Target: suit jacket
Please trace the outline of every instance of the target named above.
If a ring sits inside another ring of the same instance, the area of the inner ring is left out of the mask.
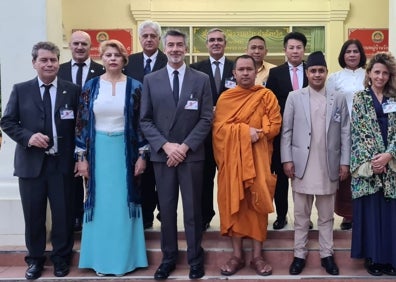
[[[281,159],[282,163],[289,162],[293,162],[295,167],[295,176],[301,179],[304,175],[309,155],[311,142],[311,121],[309,87],[291,92],[286,102],[285,110],[283,116],[283,123],[281,141]],[[326,147],[327,151],[326,154],[329,176],[332,181],[339,179],[339,169],[340,165],[349,165],[350,157],[350,120],[346,101],[344,96],[334,91],[326,92]]]
[[[61,64],[58,72],[58,77],[64,80],[71,82],[73,82],[72,77],[72,68],[71,59],[70,61],[65,63]],[[105,72],[104,68],[101,64],[94,62],[96,61],[91,60],[90,66],[87,77],[85,82],[97,76],[101,75]]]
[[[138,52],[140,53],[132,54],[128,57],[129,61],[127,65],[125,66],[124,70],[124,74],[133,78],[137,80],[142,83],[143,83],[144,73],[144,65],[145,65],[143,52]],[[158,50],[158,54],[155,63],[153,67],[152,72],[156,71],[166,66],[167,62],[167,57],[162,51]]]
[[[219,93],[217,93],[216,85],[214,79],[214,75],[213,73],[211,64],[209,59],[195,63],[191,64],[190,67],[205,73],[209,76],[213,100],[213,104],[216,105],[218,99],[222,92],[223,92],[229,88],[225,88],[225,80],[233,77],[232,71],[233,67],[233,62],[229,60],[226,58],[225,60],[224,67],[221,84]]]
[[[282,115],[284,110],[285,105],[289,92],[293,91],[293,86],[290,77],[289,65],[286,61],[285,63],[279,66],[270,69],[268,79],[265,87],[271,89],[276,96],[278,100],[279,104],[281,108]],[[303,66],[304,70],[303,71],[303,87],[308,86],[308,80],[305,73],[306,67],[304,62]]]
[[[187,154],[185,162],[204,160],[205,156],[204,151],[204,140],[210,130],[213,117],[213,106],[209,78],[206,74],[187,67],[184,77],[178,104],[175,105],[168,73],[167,68],[163,68],[156,72],[146,75],[144,79],[141,104],[140,123],[144,135],[150,144],[151,148],[150,157],[151,161],[162,162],[167,162],[167,157],[162,147],[166,142],[184,143],[188,145],[190,149]],[[198,102],[198,110],[185,109],[187,102],[193,100]]]
[[[28,147],[29,138],[35,133],[44,131],[44,108],[37,77],[31,80],[14,85],[12,92],[1,121],[2,130],[12,139],[17,143],[15,151],[14,166],[14,175],[23,178],[32,178],[36,177],[40,174],[45,154],[45,149],[34,147]],[[80,94],[80,87],[64,80],[58,79],[55,106],[55,122],[58,138],[58,152],[60,155],[60,170],[66,174],[70,174],[73,170],[74,165],[75,131],[75,119],[77,110],[78,98]],[[71,119],[61,119],[60,112],[62,108],[72,109],[75,116]]]

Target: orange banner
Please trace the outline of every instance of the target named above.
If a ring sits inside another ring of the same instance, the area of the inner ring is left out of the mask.
[[[131,54],[133,50],[132,49],[133,38],[132,35],[132,29],[94,29],[96,30],[90,29],[76,29],[72,31],[81,30],[87,32],[91,36],[92,46],[90,52],[90,57],[95,60],[100,58],[99,55],[99,47],[101,42],[110,39],[116,39],[120,41],[125,47],[128,53]]]
[[[351,39],[356,39],[360,40],[364,48],[366,56],[369,58],[373,56],[376,52],[387,52],[388,50],[389,42],[388,29],[349,29],[349,33],[348,38]]]

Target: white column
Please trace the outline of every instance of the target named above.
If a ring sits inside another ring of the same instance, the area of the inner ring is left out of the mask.
[[[13,84],[31,79],[37,74],[32,67],[31,51],[34,44],[40,41],[51,41],[59,45],[62,40],[61,9],[61,1],[41,0],[0,0],[0,38],[2,38],[0,46],[0,65],[2,105],[2,112],[4,112]],[[18,187],[17,178],[13,176],[13,163],[15,144],[10,138],[3,133],[3,139],[0,152],[0,245],[24,245],[24,222]]]
[[[396,10],[396,1],[394,0],[389,0],[389,51],[392,52],[393,55],[396,56]]]

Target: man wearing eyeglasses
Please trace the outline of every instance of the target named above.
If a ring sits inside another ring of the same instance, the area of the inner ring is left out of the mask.
[[[222,29],[214,28],[209,30],[207,34],[206,45],[209,52],[209,58],[203,61],[191,64],[190,67],[203,72],[209,75],[212,93],[214,108],[221,93],[229,88],[233,83],[235,87],[235,82],[232,82],[232,74],[233,62],[227,59],[224,55],[226,44],[226,36]],[[212,143],[212,133],[210,132],[205,141],[205,158],[202,201],[202,228],[204,232],[209,228],[211,220],[215,214],[213,206],[213,195],[214,179],[216,171],[216,166],[213,154]]]

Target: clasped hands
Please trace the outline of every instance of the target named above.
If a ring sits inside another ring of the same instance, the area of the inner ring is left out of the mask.
[[[389,153],[381,153],[376,155],[372,158],[371,163],[372,169],[374,174],[379,174],[386,173],[387,171],[386,165],[387,165],[389,161],[393,158],[391,154]]]
[[[188,152],[189,148],[185,143],[180,144],[176,143],[167,142],[162,147],[166,154],[168,159],[167,160],[167,166],[170,167],[175,167],[179,164],[184,161],[187,155],[187,150]]]
[[[283,168],[285,175],[289,178],[294,179],[295,175],[295,167],[293,162],[286,162],[284,163],[283,164]],[[349,176],[350,170],[348,165],[340,165],[339,172],[339,177],[340,181],[344,181]]]

